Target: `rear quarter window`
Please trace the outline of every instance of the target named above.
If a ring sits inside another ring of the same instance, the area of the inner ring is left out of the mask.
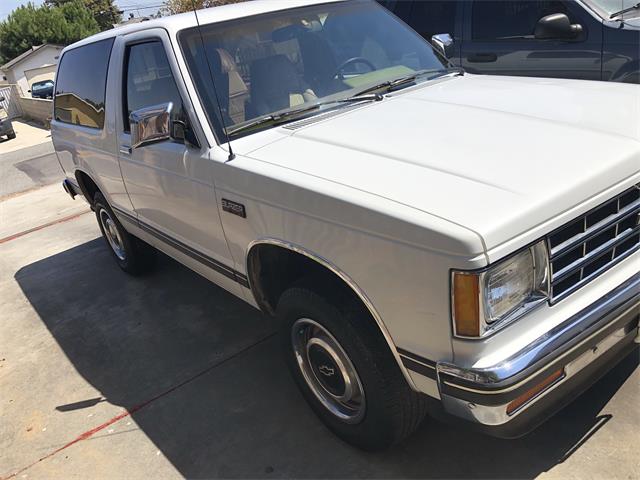
[[[66,52],[61,59],[56,82],[54,110],[54,116],[57,121],[98,129],[102,129],[104,125],[104,113],[106,82],[109,60],[114,40],[110,38],[73,49]]]

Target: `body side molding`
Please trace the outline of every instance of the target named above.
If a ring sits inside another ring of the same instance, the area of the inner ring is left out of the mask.
[[[398,352],[403,363],[408,369],[427,377],[437,381],[437,371],[436,362],[425,358],[398,347]]]
[[[148,225],[124,211],[116,207],[110,206],[118,216],[122,217],[133,223],[146,232],[162,242],[199,262],[221,274],[235,281],[245,288],[249,288],[249,284],[245,275],[222,263],[202,253],[183,243]]]

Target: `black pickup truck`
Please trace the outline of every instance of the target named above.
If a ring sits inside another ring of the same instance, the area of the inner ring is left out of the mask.
[[[32,98],[53,99],[54,83],[52,80],[44,80],[33,84],[30,91]]]
[[[453,63],[471,73],[584,79],[640,83],[640,3],[635,0],[387,0],[378,0],[429,41],[433,41],[433,36],[438,34],[440,43],[445,42],[447,55]]]

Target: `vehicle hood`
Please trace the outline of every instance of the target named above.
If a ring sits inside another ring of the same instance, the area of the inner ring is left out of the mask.
[[[278,128],[282,138],[248,152],[248,156],[382,197],[407,207],[426,212],[472,230],[482,237],[487,250],[513,239],[637,174],[640,169],[640,86],[596,82],[467,75],[421,85],[395,93],[382,100],[327,118],[317,117]]]
[[[632,29],[640,30],[640,16],[635,16],[637,17],[627,19],[626,17],[624,20],[624,27],[629,27]]]

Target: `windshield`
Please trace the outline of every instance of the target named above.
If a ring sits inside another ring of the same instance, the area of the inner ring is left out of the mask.
[[[223,23],[202,26],[202,38],[195,27],[179,34],[179,41],[189,69],[212,126],[220,139],[225,139],[219,113],[221,109],[226,127],[235,130],[262,116],[312,105],[323,101],[346,98],[371,86],[403,77],[422,70],[443,70],[448,66],[421,37],[377,4],[368,0],[356,0],[349,2],[323,4],[254,16]],[[217,103],[216,92],[220,101],[220,110]],[[215,85],[212,89],[211,74]]]
[[[607,18],[614,13],[631,7],[638,3],[638,0],[589,0],[589,2],[596,8],[600,10],[605,13]],[[629,17],[632,12],[629,12]]]

